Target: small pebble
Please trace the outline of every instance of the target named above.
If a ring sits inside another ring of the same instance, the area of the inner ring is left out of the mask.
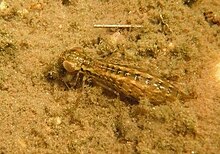
[[[220,61],[216,66],[217,70],[215,75],[217,80],[220,82]]]
[[[60,125],[62,122],[61,117],[56,117],[55,121],[56,125]]]
[[[3,0],[2,1],[0,0],[0,10],[4,10],[8,7],[6,2]]]

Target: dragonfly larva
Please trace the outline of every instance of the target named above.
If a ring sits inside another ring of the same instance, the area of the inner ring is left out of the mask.
[[[139,100],[145,97],[152,101],[157,102],[161,102],[172,101],[185,95],[185,94],[178,90],[175,86],[171,84],[167,81],[163,80],[148,73],[144,70],[139,68],[135,68],[127,66],[116,64],[107,63],[100,60],[90,58],[79,48],[75,48],[70,50],[64,51],[61,56],[61,61],[64,68],[68,73],[80,72],[87,76],[91,78],[96,82],[100,84],[102,87],[110,89],[117,92],[117,93],[121,93],[128,97],[135,98],[133,99]]]

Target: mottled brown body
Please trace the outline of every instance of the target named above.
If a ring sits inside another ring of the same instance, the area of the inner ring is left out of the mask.
[[[116,64],[112,64],[100,61],[100,60],[93,59],[84,54],[82,50],[78,48],[74,48],[74,49],[66,51],[62,54],[61,58],[63,66],[67,72],[72,73],[79,71],[88,76],[105,88],[111,89],[119,93],[123,93],[125,96],[137,99],[138,100],[145,97],[154,102],[159,102],[172,101],[179,97],[182,97],[184,94],[178,90],[175,86],[171,84],[167,81],[162,80],[159,78],[151,75],[144,70],[139,68],[135,68],[127,66]]]

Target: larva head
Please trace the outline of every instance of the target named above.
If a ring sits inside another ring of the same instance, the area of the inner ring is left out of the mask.
[[[66,60],[63,62],[63,66],[66,71],[72,73],[70,72],[74,72],[80,70],[81,67],[77,64],[79,63],[74,63]]]
[[[81,49],[79,48],[73,48],[73,49],[65,51],[61,56],[62,64],[64,68],[67,72],[72,72],[79,71],[82,67],[83,63],[85,59],[84,55]]]

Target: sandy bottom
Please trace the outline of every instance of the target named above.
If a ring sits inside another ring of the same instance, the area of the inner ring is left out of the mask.
[[[120,0],[116,1],[110,0],[41,0],[37,1],[29,0],[0,0],[0,7],[0,133],[0,153],[218,153],[220,149],[220,57],[220,0],[178,0],[174,2],[148,0]],[[134,104],[110,95],[102,87],[85,84],[79,84],[78,88],[69,87],[55,76],[48,76],[54,73],[59,56],[62,52],[77,46],[83,48],[87,55],[107,63],[116,63],[142,68],[160,78],[168,80],[182,91],[188,95],[190,99],[174,101],[155,105],[150,103],[147,97]],[[94,28],[93,24],[131,24],[142,25],[144,28]]]

